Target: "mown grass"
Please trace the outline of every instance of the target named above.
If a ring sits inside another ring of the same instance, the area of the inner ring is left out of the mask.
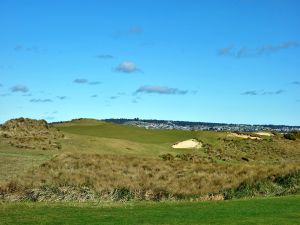
[[[208,202],[194,203],[195,202],[150,203],[103,204],[105,205],[80,203],[82,204],[34,203],[12,203],[0,205],[0,224],[6,225],[11,224],[22,224],[24,225],[33,224],[108,224],[120,225],[149,224],[172,224],[177,225],[190,224],[267,224],[280,225],[299,224],[300,216],[300,196],[286,196],[288,197],[242,200],[238,200],[219,202]]]
[[[148,130],[132,126],[120,125],[109,123],[101,123],[103,124],[91,125],[83,125],[79,124],[62,126],[64,125],[59,125],[59,130],[70,133],[84,135],[109,138],[120,139],[143,143],[159,144],[164,143],[171,143],[179,141],[182,141],[187,139],[192,138],[196,135],[196,132],[189,131],[173,130]]]

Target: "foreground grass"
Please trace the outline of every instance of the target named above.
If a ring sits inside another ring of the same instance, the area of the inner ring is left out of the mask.
[[[300,196],[286,196],[288,197],[258,199],[225,201],[219,202],[208,202],[192,203],[188,202],[176,203],[137,203],[115,204],[100,205],[82,204],[34,203],[3,203],[0,207],[0,224],[98,224],[193,224],[286,224],[297,224],[300,220]]]
[[[23,175],[26,171],[34,167],[38,166],[42,163],[52,158],[54,154],[58,154],[58,151],[47,151],[32,149],[19,149],[13,146],[6,144],[0,136],[0,181],[7,181],[19,175]]]

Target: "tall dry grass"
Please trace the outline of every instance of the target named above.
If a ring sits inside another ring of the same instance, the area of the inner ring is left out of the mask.
[[[113,194],[117,190],[121,190],[124,195],[132,193],[143,197],[140,198],[161,198],[157,195],[172,196],[181,196],[202,195],[213,192],[218,192],[224,189],[238,187],[241,183],[258,181],[271,176],[282,175],[300,169],[299,164],[287,164],[269,165],[245,163],[234,164],[222,163],[212,163],[199,160],[195,161],[178,160],[166,161],[159,159],[141,158],[125,156],[90,154],[65,153],[57,156],[33,170],[26,175],[1,187],[2,198],[12,193],[23,193],[33,189],[44,187],[53,187],[60,188],[71,187],[77,189],[87,188],[102,196]]]

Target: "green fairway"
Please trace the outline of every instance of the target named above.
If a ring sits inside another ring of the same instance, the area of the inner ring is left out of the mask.
[[[109,123],[104,122],[99,124],[94,125],[76,124],[72,124],[64,126],[57,126],[62,131],[75,134],[86,135],[98,137],[113,138],[139,142],[144,143],[149,143],[153,144],[160,143],[171,143],[184,140],[189,138],[193,138],[196,134],[196,132],[189,131],[173,130],[149,130],[132,126],[128,126]]]
[[[0,224],[98,224],[194,224],[286,224],[299,224],[300,218],[300,196],[290,196],[286,197],[258,199],[212,202],[188,203],[136,203],[96,205],[81,203],[83,204],[57,203],[12,203],[0,205]]]

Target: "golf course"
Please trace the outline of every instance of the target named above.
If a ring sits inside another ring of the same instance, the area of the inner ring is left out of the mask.
[[[260,224],[296,224],[300,217],[299,179],[300,139],[288,140],[282,134],[262,135],[251,133],[237,133],[210,131],[151,130],[132,126],[115,124],[93,119],[78,119],[61,123],[49,124],[43,121],[20,118],[6,122],[1,126],[0,167],[1,174],[0,199],[0,224],[221,224]]]

